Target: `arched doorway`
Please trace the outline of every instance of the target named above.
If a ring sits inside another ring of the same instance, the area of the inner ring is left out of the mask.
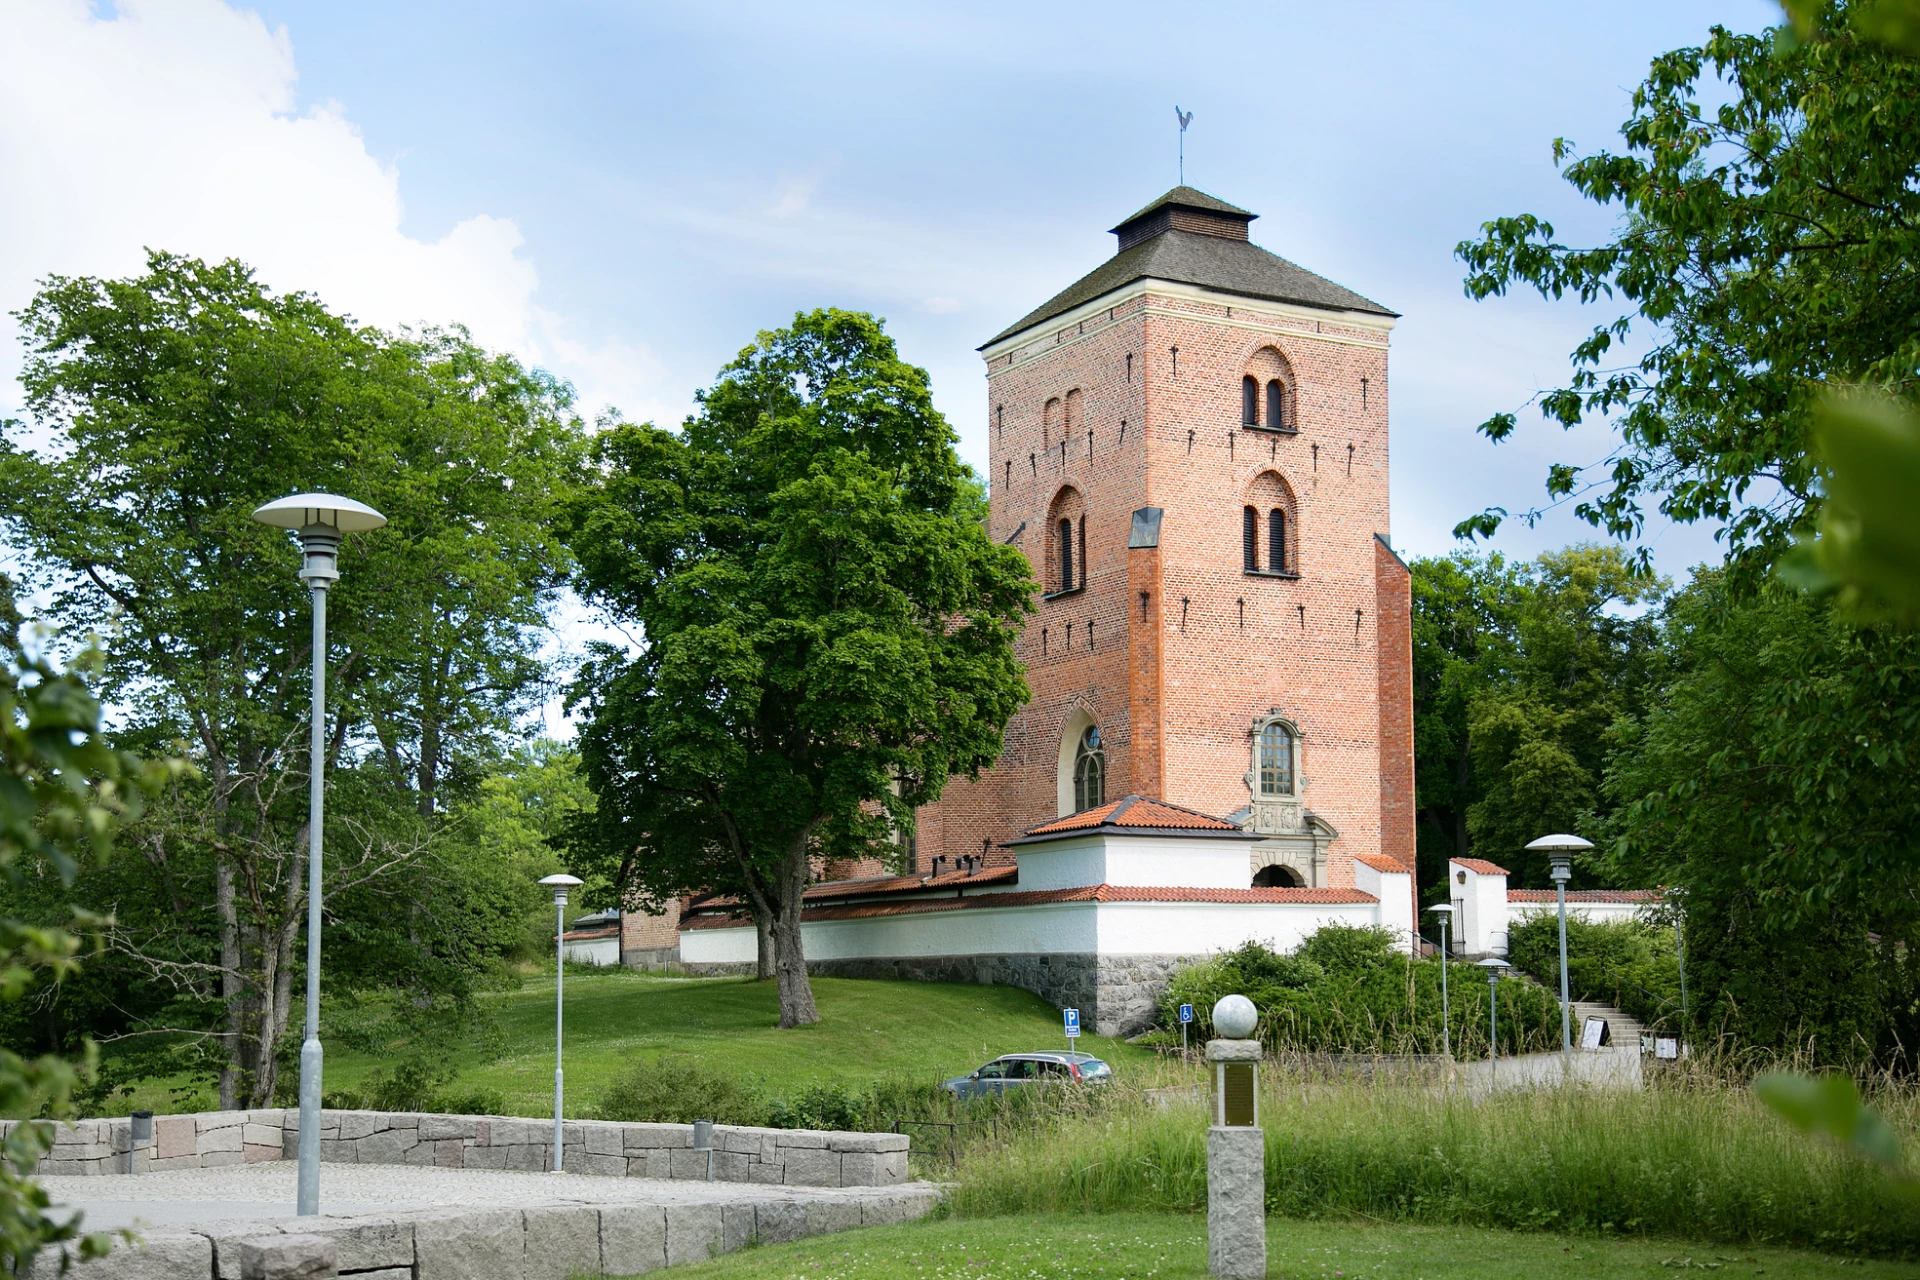
[[[1252,887],[1305,888],[1304,882],[1296,871],[1289,867],[1277,863],[1262,868],[1253,875]]]

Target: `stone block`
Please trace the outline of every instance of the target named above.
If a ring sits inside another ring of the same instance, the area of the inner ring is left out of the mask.
[[[756,1205],[756,1239],[762,1244],[784,1243],[804,1238],[807,1234],[807,1208],[796,1200],[762,1201]]]
[[[585,1152],[596,1155],[624,1155],[625,1149],[622,1125],[607,1123],[589,1123],[584,1126],[583,1143]]]
[[[551,1126],[538,1121],[519,1119],[495,1119],[490,1122],[490,1146],[511,1146],[544,1143],[550,1140]]]
[[[1208,1131],[1208,1274],[1233,1280],[1259,1280],[1267,1275],[1264,1220],[1264,1135],[1258,1127],[1212,1127]]]
[[[598,1176],[627,1177],[627,1159],[624,1155],[578,1154],[570,1154],[566,1158],[564,1167],[568,1171]]]
[[[282,1148],[278,1145],[247,1145],[242,1148],[243,1160],[248,1163],[267,1162],[277,1161],[285,1158]]]
[[[735,1153],[760,1155],[766,1142],[765,1136],[752,1130],[738,1130],[729,1132],[716,1132],[714,1136],[714,1144],[717,1149]]]
[[[757,1241],[756,1206],[751,1203],[734,1203],[722,1205],[722,1228],[720,1248],[722,1253],[731,1253]]]
[[[668,1152],[668,1165],[671,1171],[667,1176],[677,1179],[694,1180],[703,1180],[707,1177],[708,1163],[708,1153],[690,1150]]]
[[[213,1130],[243,1127],[247,1121],[247,1112],[237,1110],[196,1113],[193,1117],[197,1131],[203,1134]]]
[[[422,1119],[421,1113],[400,1112],[387,1114],[385,1120],[385,1127],[396,1129],[411,1129],[418,1130]]]
[[[594,1207],[568,1205],[531,1207],[524,1210],[524,1257],[522,1274],[526,1280],[568,1280],[575,1275],[603,1275],[600,1245],[599,1211]]]
[[[637,1178],[644,1178],[648,1176],[648,1159],[645,1154],[627,1157],[627,1176]]]
[[[182,1231],[150,1231],[138,1242],[117,1241],[108,1258],[86,1265],[73,1275],[108,1277],[112,1280],[207,1280],[212,1274],[212,1247],[203,1236]],[[49,1252],[36,1261],[31,1274],[35,1277],[54,1277],[60,1273],[57,1257]]]
[[[784,1185],[784,1166],[776,1163],[755,1162],[749,1166],[747,1182],[766,1185]]]
[[[421,1216],[414,1223],[416,1280],[521,1280],[524,1263],[524,1226],[520,1209],[493,1209]]]
[[[205,1239],[210,1249],[209,1275],[215,1280],[242,1280],[242,1241],[282,1234],[281,1224],[273,1220],[228,1220],[208,1223],[192,1228],[194,1234]]]
[[[548,1150],[545,1146],[529,1144],[516,1144],[505,1149],[506,1157],[505,1168],[514,1170],[533,1171],[543,1171],[550,1167]]]
[[[841,1155],[841,1185],[849,1187],[886,1186],[905,1182],[907,1154],[903,1152],[871,1153],[850,1152]]]
[[[919,1203],[919,1198],[910,1193],[900,1193],[881,1196],[868,1195],[859,1198],[862,1226],[893,1225],[913,1220],[927,1212]]]
[[[821,1131],[792,1130],[779,1132],[776,1139],[777,1149],[825,1149],[834,1135]]]
[[[279,1125],[269,1126],[250,1121],[242,1126],[242,1141],[244,1145],[255,1146],[270,1146],[277,1149],[282,1144],[284,1129]]]
[[[600,1210],[600,1271],[609,1276],[636,1275],[666,1266],[666,1221],[663,1207],[656,1205],[607,1205]]]
[[[419,1117],[418,1134],[421,1141],[437,1141],[451,1139],[477,1139],[480,1122],[471,1117],[440,1115],[424,1115]]]
[[[788,1149],[783,1152],[784,1184],[791,1186],[838,1187],[841,1183],[841,1154],[823,1148],[815,1149]]]
[[[242,1280],[329,1280],[339,1274],[338,1244],[330,1237],[303,1233],[260,1236],[241,1240],[238,1245]]]
[[[229,1151],[237,1153],[243,1149],[243,1125],[231,1125],[213,1129],[202,1127],[196,1135],[195,1150],[198,1154]]]
[[[356,1140],[370,1136],[387,1127],[383,1122],[384,1118],[377,1113],[357,1110],[326,1113],[337,1119],[340,1140]]]
[[[1253,1040],[1210,1039],[1205,1045],[1205,1060],[1212,1062],[1259,1062],[1263,1056],[1263,1042]]]
[[[874,1153],[908,1150],[910,1140],[907,1135],[887,1133],[836,1133],[829,1135],[828,1149],[841,1152]]]
[[[468,1146],[464,1146],[461,1167],[469,1168],[506,1169],[509,1148],[503,1147]]]
[[[356,1142],[333,1139],[323,1139],[320,1144],[322,1162],[345,1163],[358,1163],[358,1158]],[[298,1156],[296,1147],[294,1155]]]
[[[433,1162],[436,1166],[444,1168],[465,1168],[464,1161],[466,1144],[458,1139],[441,1139],[430,1144],[430,1148],[433,1152]],[[417,1150],[429,1150],[429,1144],[423,1142]]]
[[[239,1149],[231,1151],[216,1151],[204,1153],[197,1156],[199,1167],[206,1168],[220,1167],[244,1163],[244,1155]]]
[[[191,1155],[195,1152],[196,1127],[193,1115],[156,1117],[154,1122],[156,1158],[172,1158]]]
[[[438,1147],[442,1144],[426,1142],[417,1142],[405,1150],[402,1162],[407,1165],[425,1167],[435,1166],[438,1162]]]
[[[861,1204],[854,1198],[823,1198],[805,1203],[807,1235],[819,1235],[857,1228],[863,1225]]]
[[[285,1128],[291,1125],[297,1126],[298,1118],[298,1109],[270,1108],[268,1109],[255,1109],[245,1112],[246,1123],[264,1125],[277,1129]]]
[[[643,1123],[621,1124],[622,1139],[625,1150],[630,1153],[641,1150],[683,1148],[690,1146],[691,1138],[691,1126]]]
[[[414,1226],[412,1220],[372,1215],[354,1215],[341,1217],[317,1217],[298,1220],[298,1230],[331,1237],[337,1243],[341,1271],[356,1272],[385,1268],[411,1267],[414,1259]]]
[[[666,1265],[673,1266],[705,1260],[718,1255],[722,1234],[722,1214],[718,1204],[671,1204],[664,1207],[666,1231]],[[430,1280],[423,1275],[420,1280]]]
[[[353,1142],[356,1152],[357,1162],[361,1164],[404,1164],[407,1151],[418,1144],[415,1132],[386,1130],[362,1137]]]

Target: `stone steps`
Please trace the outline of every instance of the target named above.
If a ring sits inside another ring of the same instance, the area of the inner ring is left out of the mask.
[[[1602,1017],[1609,1023],[1610,1047],[1638,1052],[1643,1028],[1642,1024],[1611,1005],[1595,1001],[1570,1001],[1573,1024],[1573,1032],[1577,1046],[1585,1018],[1590,1017]]]

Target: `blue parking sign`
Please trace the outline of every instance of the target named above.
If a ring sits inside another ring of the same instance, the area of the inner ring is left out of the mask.
[[[1193,1006],[1188,1003],[1184,1003],[1178,1006],[1178,1021],[1182,1024],[1188,1024],[1194,1021],[1193,1012]]]
[[[1080,1034],[1080,1022],[1078,1010],[1073,1008],[1063,1009],[1065,1034],[1068,1039],[1077,1038]]]

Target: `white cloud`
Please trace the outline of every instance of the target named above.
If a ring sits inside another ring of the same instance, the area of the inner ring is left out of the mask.
[[[111,16],[96,12],[86,0],[0,0],[0,312],[22,307],[46,274],[128,275],[141,269],[145,247],[247,262],[275,290],[311,290],[334,308],[379,325],[465,323],[480,341],[576,379],[589,413],[610,400],[638,415],[657,411],[657,370],[645,351],[596,345],[571,335],[566,320],[536,303],[539,278],[514,220],[477,212],[431,242],[404,233],[400,172],[368,153],[362,136],[338,103],[297,112],[294,48],[285,27],[270,30],[258,15],[211,0],[121,0]],[[0,318],[0,379],[11,380],[19,357],[17,328]],[[0,400],[17,399],[17,391],[0,381]]]
[[[776,185],[776,201],[767,211],[768,216],[775,219],[785,219],[805,211],[810,205],[821,183],[821,176],[816,174],[783,177]]]

